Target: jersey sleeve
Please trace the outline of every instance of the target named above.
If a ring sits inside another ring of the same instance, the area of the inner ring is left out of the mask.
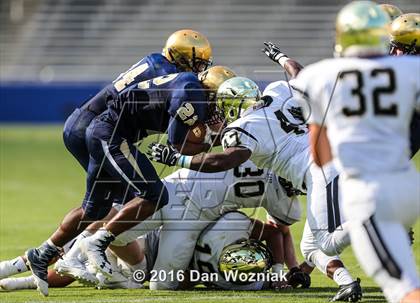
[[[276,82],[270,83],[265,89],[263,93],[264,96],[271,96],[273,99],[273,104],[280,103],[279,105],[281,105],[286,101],[293,97],[293,94],[288,81],[276,81]]]
[[[248,131],[246,126],[240,125],[231,125],[233,124],[227,126],[224,130],[222,134],[222,146],[224,150],[228,148],[235,147],[240,147],[245,148],[253,152],[257,149],[258,145],[258,138]]]
[[[121,73],[112,83],[113,88],[117,93],[121,92],[129,86],[146,80],[165,75],[178,72],[176,66],[172,64],[168,61],[160,54],[154,53],[156,54],[151,54],[145,57],[132,66],[125,72]]]
[[[207,118],[207,101],[204,94],[203,90],[201,86],[195,83],[190,83],[185,85],[183,89],[175,89],[171,99],[168,111],[170,115],[188,126],[192,126],[198,121],[204,122]]]
[[[125,72],[121,73],[112,83],[113,87],[117,93],[121,92],[129,86],[135,83],[142,81],[142,79],[149,79],[155,77],[155,72],[154,68],[148,61],[147,56],[132,66]]]
[[[322,109],[322,86],[317,80],[316,74],[317,73],[314,67],[307,67],[301,71],[291,85],[295,95],[301,104],[302,110],[303,108],[304,116],[308,124],[317,124],[321,125],[324,118],[324,113]]]
[[[192,83],[187,85],[182,89],[176,90],[172,96],[169,107],[170,120],[168,130],[168,141],[172,144],[179,144],[183,142],[190,127],[199,121],[204,123],[207,119],[207,103],[201,86]]]

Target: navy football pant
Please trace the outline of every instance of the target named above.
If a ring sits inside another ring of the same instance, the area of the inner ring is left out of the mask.
[[[99,119],[94,119],[86,131],[86,140],[89,154],[89,158],[87,182],[87,189],[83,205],[87,216],[92,219],[99,219],[104,217],[109,211],[115,201],[122,198],[122,203],[128,201],[137,196],[156,203],[156,210],[167,204],[168,200],[168,194],[153,166],[145,155],[138,150],[134,145],[117,134],[114,134],[114,126],[106,122]]]
[[[96,114],[90,111],[77,108],[73,112],[67,119],[64,126],[63,135],[63,140],[66,147],[69,151],[80,164],[86,172],[88,169],[89,159],[89,155],[86,143],[86,130],[90,123],[94,118]]]
[[[66,147],[69,151],[83,167],[86,172],[88,168],[89,156],[86,141],[86,129],[94,118],[101,113],[106,110],[108,91],[104,88],[94,96],[88,99],[80,108],[76,108],[73,112],[67,119],[64,126],[63,135],[63,140]]]

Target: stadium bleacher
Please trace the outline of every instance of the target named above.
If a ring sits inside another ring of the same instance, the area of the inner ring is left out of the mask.
[[[255,77],[273,77],[270,73],[279,70],[259,52],[264,40],[271,40],[280,44],[285,52],[306,64],[332,55],[334,17],[341,5],[348,1],[270,0],[214,0],[208,1],[186,0],[5,0],[1,1],[0,26],[1,80],[52,81],[107,81],[148,53],[160,51],[165,40],[171,32],[181,28],[192,28],[203,32],[209,37],[214,49],[215,63],[232,66],[240,73]],[[414,0],[392,1],[406,11],[419,10]]]
[[[272,41],[280,45],[283,51],[303,64],[307,64],[332,55],[335,16],[340,7],[349,1],[322,0],[318,1],[300,0],[109,0],[1,0],[0,5],[0,97],[2,104],[0,122],[62,122],[72,110],[88,97],[144,56],[153,52],[160,52],[168,36],[180,28],[192,28],[207,35],[213,47],[214,64],[231,66],[238,74],[247,76],[257,81],[262,88],[269,82],[284,78],[284,72],[260,52],[264,41]],[[419,6],[415,0],[391,1],[405,11],[419,11]],[[31,105],[29,110],[22,114],[21,102]]]

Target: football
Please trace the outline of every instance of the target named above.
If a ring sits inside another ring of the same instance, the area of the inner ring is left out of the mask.
[[[185,141],[197,144],[203,143],[206,135],[206,127],[204,123],[198,122],[191,126],[187,134],[187,140]]]

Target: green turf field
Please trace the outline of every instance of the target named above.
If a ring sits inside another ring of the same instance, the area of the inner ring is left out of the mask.
[[[53,232],[64,215],[71,208],[79,205],[84,193],[85,181],[82,169],[65,149],[61,137],[61,126],[0,126],[0,261],[22,254],[28,247],[37,246]],[[298,290],[283,292],[265,291],[255,292],[207,291],[199,288],[193,291],[158,291],[152,292],[148,290],[98,290],[82,287],[78,284],[62,289],[51,289],[49,298],[44,298],[35,291],[0,292],[0,302],[170,302],[271,302],[327,302],[335,293],[336,287],[333,282],[315,271],[312,276],[312,288],[306,291]],[[366,277],[356,262],[350,249],[347,249],[341,257],[354,277],[361,277],[364,290],[364,302],[385,302],[378,287]],[[303,225],[301,221],[292,227],[298,256],[302,260],[298,246]],[[420,261],[420,223],[415,226],[416,239],[414,248],[418,265]],[[416,158],[417,167],[420,168],[420,154]]]

